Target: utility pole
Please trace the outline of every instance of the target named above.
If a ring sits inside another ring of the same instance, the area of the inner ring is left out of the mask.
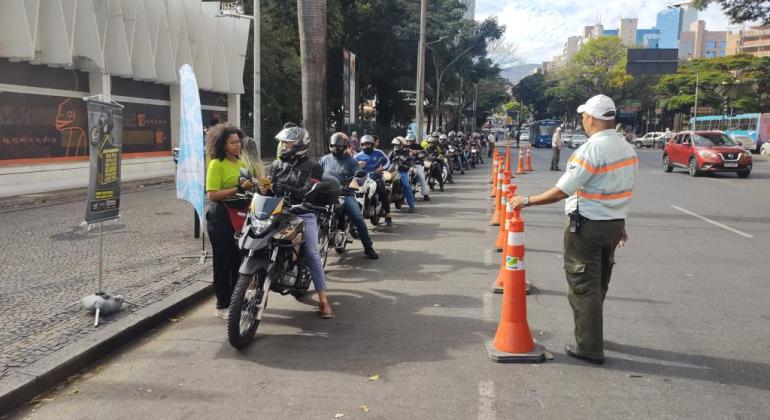
[[[693,124],[693,130],[695,127],[695,119],[697,118],[698,110],[698,106],[699,86],[699,73],[696,73],[696,80],[695,101],[694,111]]]
[[[422,136],[423,130],[423,115],[425,71],[425,52],[426,34],[427,0],[421,0],[420,13],[420,33],[418,49],[417,78],[417,88],[415,110],[417,133],[415,133],[418,145],[423,140]]]

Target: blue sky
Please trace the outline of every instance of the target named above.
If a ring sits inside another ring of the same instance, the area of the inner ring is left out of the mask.
[[[581,34],[584,26],[593,25],[600,19],[605,28],[618,28],[620,18],[639,18],[639,29],[654,27],[657,12],[673,1],[667,0],[619,0],[590,2],[574,0],[476,0],[476,19],[480,20],[492,16],[497,16],[499,22],[506,26],[505,39],[516,44],[522,63],[539,63],[550,60],[554,55],[560,55],[567,37]],[[717,6],[713,5],[699,14],[699,19],[705,20],[707,30],[726,30],[729,24],[728,19]]]

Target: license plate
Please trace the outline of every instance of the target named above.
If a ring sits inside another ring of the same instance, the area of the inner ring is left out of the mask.
[[[726,168],[735,168],[739,165],[736,163],[725,163],[724,166]]]

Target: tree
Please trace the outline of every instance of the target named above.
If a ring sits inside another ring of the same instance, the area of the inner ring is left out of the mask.
[[[327,9],[326,0],[297,0],[297,5],[299,29],[299,36],[302,76],[302,101],[303,119],[302,124],[309,132],[311,139],[310,156],[319,156],[323,153],[326,134],[326,29],[326,15]]]
[[[765,25],[770,24],[770,2],[761,0],[696,0],[692,3],[701,10],[705,9],[710,4],[715,3],[719,5],[727,15],[733,23],[741,23],[759,20]]]
[[[541,119],[547,117],[549,104],[552,98],[547,92],[547,88],[544,74],[537,73],[524,78],[514,87],[514,97],[519,101],[528,106],[532,112],[534,118]]]

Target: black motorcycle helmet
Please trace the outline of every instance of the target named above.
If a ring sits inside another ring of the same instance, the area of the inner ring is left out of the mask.
[[[329,147],[330,152],[336,157],[342,157],[345,153],[349,146],[349,139],[346,133],[338,132],[333,134],[330,138]]]

